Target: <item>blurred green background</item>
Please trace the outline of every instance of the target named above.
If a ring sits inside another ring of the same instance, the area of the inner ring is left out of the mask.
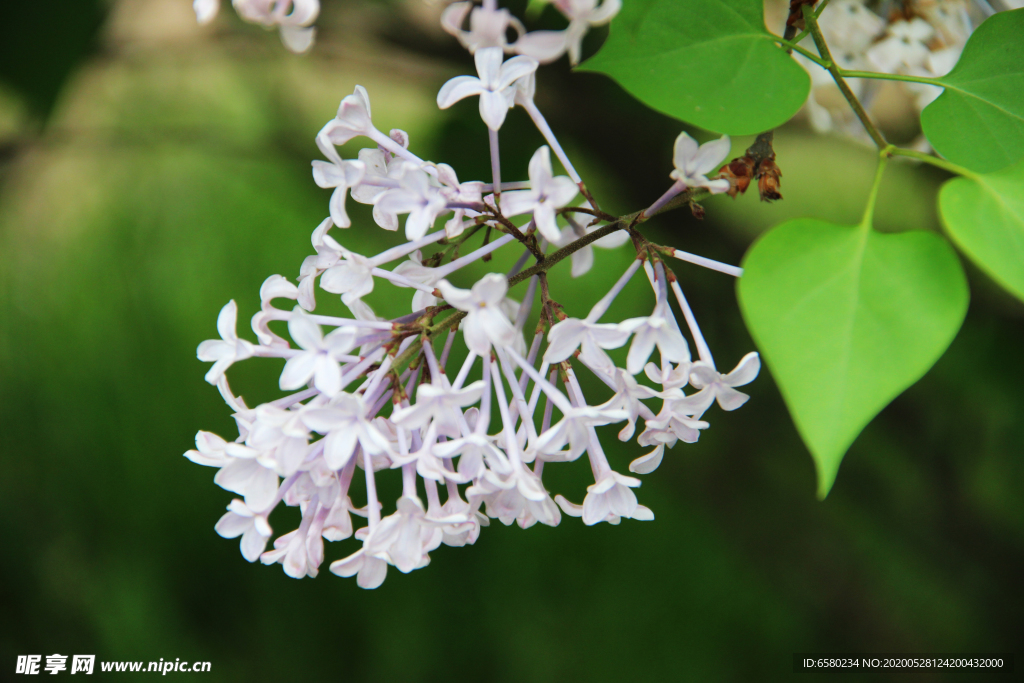
[[[1024,561],[1024,308],[971,268],[972,307],[960,335],[932,371],[882,413],[853,445],[827,501],[816,501],[813,467],[766,369],[749,390],[752,400],[736,414],[708,413],[712,426],[695,445],[679,444],[637,493],[658,519],[589,528],[568,517],[558,528],[486,528],[475,546],[437,549],[429,567],[403,576],[393,569],[381,590],[365,591],[325,570],[314,580],[291,580],[276,566],[251,565],[212,528],[233,495],[212,484],[213,471],[182,458],[200,428],[235,436],[229,413],[195,357],[196,344],[215,335],[216,312],[231,298],[238,300],[243,337],[263,279],[276,272],[294,278],[330,196],[312,183],[313,136],[357,83],[368,87],[378,128],[403,127],[422,156],[452,164],[462,178],[487,178],[486,135],[472,102],[439,113],[433,99],[443,80],[471,69],[470,59],[434,24],[438,10],[419,1],[325,2],[317,46],[302,58],[286,53],[276,35],[239,22],[227,6],[213,26],[197,27],[188,0],[51,0],[5,6],[0,44],[0,539],[0,679],[12,678],[17,654],[96,654],[99,660],[209,660],[211,681],[295,680],[326,676],[355,681],[779,680],[792,678],[792,652],[1021,652]],[[538,102],[605,208],[620,213],[646,206],[668,185],[672,142],[682,126],[643,107],[599,75],[570,73],[564,61],[541,70]],[[872,174],[873,152],[843,139],[812,136],[798,121],[776,134],[785,200],[770,206],[748,196],[708,200],[703,223],[677,211],[649,224],[653,240],[735,264],[759,232],[791,216],[810,215],[853,224],[859,217]],[[676,270],[720,364],[729,367],[754,346],[743,328],[729,277],[681,265]],[[938,230],[933,197],[943,175],[902,164],[889,174],[879,202],[879,228]],[[628,247],[597,253],[597,267],[583,280],[553,277],[553,295],[581,316],[629,263]],[[502,130],[505,177],[522,177],[540,138],[517,108]],[[232,370],[232,384],[252,402],[274,396],[279,365],[252,360]],[[343,242],[357,252],[373,254],[395,241],[358,206]],[[581,463],[550,466],[553,488],[581,501],[588,469]],[[648,309],[650,296],[635,287],[612,314]],[[621,472],[638,453],[635,447],[611,446],[608,457]],[[276,532],[292,529],[298,517],[291,508],[272,517]],[[352,552],[352,540],[327,546],[327,562]],[[405,313],[382,295],[369,300],[383,313]],[[955,680],[929,671],[912,680]]]

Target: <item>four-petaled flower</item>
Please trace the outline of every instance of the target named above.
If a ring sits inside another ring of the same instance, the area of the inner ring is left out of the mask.
[[[713,194],[724,193],[730,189],[729,181],[725,179],[710,180],[705,176],[719,167],[728,155],[731,148],[730,138],[724,134],[720,139],[710,141],[700,145],[691,137],[683,131],[675,140],[673,160],[675,168],[670,174],[671,178],[688,187],[702,187],[707,189]]]
[[[438,93],[437,100],[438,107],[444,110],[463,98],[479,95],[480,99],[479,106],[481,118],[491,130],[499,131],[509,109],[513,106],[515,95],[514,81],[537,70],[538,62],[529,57],[517,56],[503,62],[503,50],[499,47],[487,47],[476,50],[474,57],[479,77],[465,76],[455,77],[444,84]]]
[[[201,343],[197,349],[197,356],[199,360],[206,362],[214,362],[213,367],[207,372],[205,379],[208,383],[216,385],[227,369],[235,362],[249,358],[254,354],[254,346],[248,341],[238,338],[236,331],[237,313],[237,304],[232,300],[222,308],[217,321],[217,328],[222,340],[208,340]]]
[[[507,217],[531,212],[540,234],[550,242],[555,243],[560,239],[561,233],[556,223],[556,210],[568,205],[577,195],[579,188],[571,179],[565,176],[553,176],[549,149],[546,145],[539,148],[532,157],[529,166],[530,189],[507,192],[501,195],[501,208]]]
[[[438,216],[447,211],[447,200],[438,187],[432,183],[428,174],[411,162],[402,162],[395,176],[399,183],[399,187],[387,190],[375,200],[375,209],[386,215],[408,214],[405,225],[405,232],[407,240],[415,240],[424,236],[433,225]],[[397,227],[397,217],[393,222]]]
[[[224,538],[235,538],[241,536],[240,545],[241,552],[247,561],[254,562],[259,559],[265,548],[272,531],[266,517],[253,511],[240,500],[234,498],[228,506],[228,512],[223,515],[215,526],[215,531]]]
[[[314,180],[320,188],[334,188],[329,204],[331,218],[338,227],[345,228],[349,227],[351,223],[345,208],[345,200],[349,189],[358,185],[366,173],[366,165],[361,161],[342,160],[329,163],[314,159],[312,163]]]
[[[286,391],[300,388],[312,379],[315,387],[329,396],[337,395],[342,389],[342,376],[338,358],[353,349],[356,343],[356,332],[351,328],[339,327],[324,336],[319,325],[311,320],[300,307],[296,307],[288,324],[289,332],[293,339],[303,350],[288,359],[280,377],[280,387]]]
[[[438,288],[447,303],[468,314],[461,326],[464,332],[466,343],[470,350],[480,356],[485,356],[490,352],[491,344],[501,347],[510,346],[516,342],[517,333],[502,310],[502,303],[508,290],[507,279],[500,274],[492,273],[483,277],[469,290],[460,289],[443,280],[438,283]]]
[[[744,356],[732,372],[722,375],[709,363],[698,361],[693,364],[690,373],[690,383],[700,391],[687,398],[694,400],[700,396],[706,404],[705,409],[716,399],[722,409],[728,411],[735,410],[747,402],[749,396],[734,389],[734,387],[746,385],[755,379],[760,369],[760,359],[758,353],[752,352]]]

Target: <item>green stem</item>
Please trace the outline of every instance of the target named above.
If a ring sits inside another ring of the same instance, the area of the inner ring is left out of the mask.
[[[879,149],[882,150],[889,146],[887,141],[870,119],[857,98],[850,89],[833,59],[823,35],[817,23],[815,14],[811,11],[809,6],[803,5],[803,11],[806,24],[811,33],[821,57],[829,63],[828,70],[842,93]]]
[[[798,45],[793,41],[787,41],[780,37],[775,37],[774,41],[787,48],[796,51],[808,59],[814,62],[823,68],[828,69],[828,63],[810,51]]]
[[[879,152],[879,160],[874,179],[862,219],[860,226],[866,231],[869,231],[872,227],[872,219],[878,193],[883,175],[889,159],[889,145]]]
[[[968,169],[948,161],[939,158],[935,156],[914,150],[895,147],[891,145],[882,151],[888,156],[901,156],[915,159],[932,165],[954,174],[970,178],[976,180],[980,180],[980,176],[976,173]]]
[[[947,87],[937,79],[933,78],[898,74],[890,74],[877,72],[853,71],[841,69],[837,69],[842,77],[849,78],[859,78],[878,79],[929,84],[941,87]]]

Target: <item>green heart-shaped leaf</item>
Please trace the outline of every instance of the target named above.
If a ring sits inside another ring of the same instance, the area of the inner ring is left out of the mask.
[[[737,289],[744,318],[778,385],[797,426],[817,465],[819,498],[828,494],[846,450],[872,418],[933,365],[955,336],[967,311],[968,289],[960,263],[948,243],[938,235],[921,231],[882,235],[865,226],[841,226],[813,219],[798,219],[781,224],[762,236],[746,255]]]
[[[945,88],[944,92],[922,111],[922,128],[932,146],[950,161],[980,172],[994,171],[1024,158],[1024,9],[996,13],[979,26],[969,39],[958,62],[951,72],[938,80]]]
[[[787,122],[805,102],[811,85],[807,73],[775,43],[764,25],[762,0],[628,0],[612,24],[609,38],[599,53],[585,64],[585,69],[605,73],[620,83],[626,90],[652,108],[709,130],[735,135],[759,133]]]
[[[996,172],[975,177],[962,177],[949,180],[942,188],[939,198],[940,214],[949,234],[967,256],[1003,286],[1024,301],[1024,160],[1012,166]]]

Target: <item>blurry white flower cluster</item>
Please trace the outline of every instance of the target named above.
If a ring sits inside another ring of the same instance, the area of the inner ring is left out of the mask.
[[[319,0],[231,0],[238,14],[244,21],[270,28],[277,27],[284,45],[292,52],[303,53],[312,46],[315,36],[315,27],[312,26],[320,12]],[[220,0],[194,0],[193,7],[199,24],[206,24],[213,20],[219,10]]]
[[[944,76],[953,68],[974,28],[994,12],[1024,6],[1022,0],[906,0],[902,2],[883,2],[875,0],[831,0],[821,13],[818,22],[835,60],[841,69],[934,78]],[[827,71],[801,55],[795,56],[812,78],[812,91],[806,105],[811,125],[820,132],[839,129],[854,135],[863,135],[862,127],[850,116],[850,109]],[[905,82],[898,84],[885,84],[890,88],[902,88],[918,113],[943,92],[941,88],[930,84]],[[869,112],[878,103],[882,82],[851,78],[846,80],[854,93]],[[809,35],[801,44],[813,51],[813,41]]]
[[[234,440],[200,431],[188,459],[218,469],[214,482],[237,495],[215,528],[224,538],[241,537],[241,552],[250,562],[280,563],[289,577],[315,576],[325,559],[324,542],[355,538],[359,548],[328,566],[367,589],[380,586],[390,565],[404,573],[425,566],[436,547],[472,544],[491,518],[527,529],[535,524],[558,525],[563,513],[592,524],[655,518],[634,494],[641,480],[613,470],[596,428],[622,424],[617,437],[652,449],[628,466],[632,474],[650,474],[677,442],[697,442],[712,404],[731,412],[749,398],[736,389],[754,380],[761,364],[756,353],[747,354],[731,372],[719,372],[676,277],[663,259],[667,256],[739,277],[740,269],[649,242],[635,229],[646,213],[620,218],[603,213],[589,195],[532,99],[537,60],[523,54],[504,60],[507,45],[488,45],[480,34],[492,22],[513,20],[491,3],[471,9],[460,2],[444,15],[470,12],[473,28],[460,37],[474,54],[478,75],[457,77],[440,88],[438,106],[448,107],[467,97],[479,97],[480,115],[490,131],[491,180],[461,181],[449,165],[420,159],[402,130],[384,134],[374,126],[368,92],[358,85],[315,139],[325,159],[312,162],[316,184],[333,189],[327,218],[312,232],[313,253],[301,265],[296,283],[274,274],[260,287],[261,308],[251,319],[256,343],[237,337],[237,304],[224,305],[216,324],[221,339],[202,342],[198,359],[214,363],[205,379],[219,388],[238,425]],[[620,248],[630,242],[638,256],[590,311],[567,311],[553,298],[547,270],[570,258],[574,277],[585,276],[594,262],[592,247]],[[670,190],[645,212],[651,215],[685,190],[718,193],[729,190],[729,182],[707,178],[729,153],[728,137],[700,146],[684,133],[677,141]],[[548,143],[534,152],[527,180],[502,183],[497,135],[509,108],[525,107]],[[234,363],[254,357],[285,359],[279,382],[285,396],[252,408],[233,392],[225,374]],[[348,199],[372,206],[373,220],[386,231],[404,230],[405,243],[371,256],[354,253],[344,245]],[[586,455],[594,479],[581,502],[550,493],[542,478],[548,463],[575,462]],[[655,301],[649,315],[608,321],[609,307],[641,269]],[[509,272],[486,274],[465,290],[448,279],[500,249],[516,249],[522,254]],[[409,315],[381,320],[362,299],[380,286],[410,293]],[[300,509],[299,526],[271,541],[270,513],[280,504]],[[315,314],[319,289],[342,298],[352,317]],[[393,508],[385,508],[376,483],[394,469],[403,489]],[[596,2],[558,2],[574,21],[595,22]],[[336,148],[358,137],[371,142],[354,159],[343,159]],[[599,401],[584,393],[581,371],[607,387]],[[549,152],[554,151],[572,177],[555,175]],[[607,351],[628,346],[624,364],[618,366]],[[675,312],[683,316],[691,341],[684,336]],[[516,300],[508,296],[515,285],[525,290]],[[610,13],[619,6],[607,0],[600,6]],[[357,529],[352,516],[366,520]]]
[[[570,63],[576,65],[580,59],[583,38],[592,26],[604,25],[611,21],[621,8],[621,0],[541,0],[544,4],[551,3],[569,22],[567,28],[559,31],[544,30],[527,32],[523,24],[506,9],[498,9],[496,0],[484,0],[482,6],[475,6],[473,2],[461,1],[452,3],[446,7],[441,19],[442,27],[473,54],[480,48],[499,47],[505,52],[528,56],[541,63],[553,62],[568,52]],[[509,43],[508,36],[510,30],[515,32],[516,39]]]

